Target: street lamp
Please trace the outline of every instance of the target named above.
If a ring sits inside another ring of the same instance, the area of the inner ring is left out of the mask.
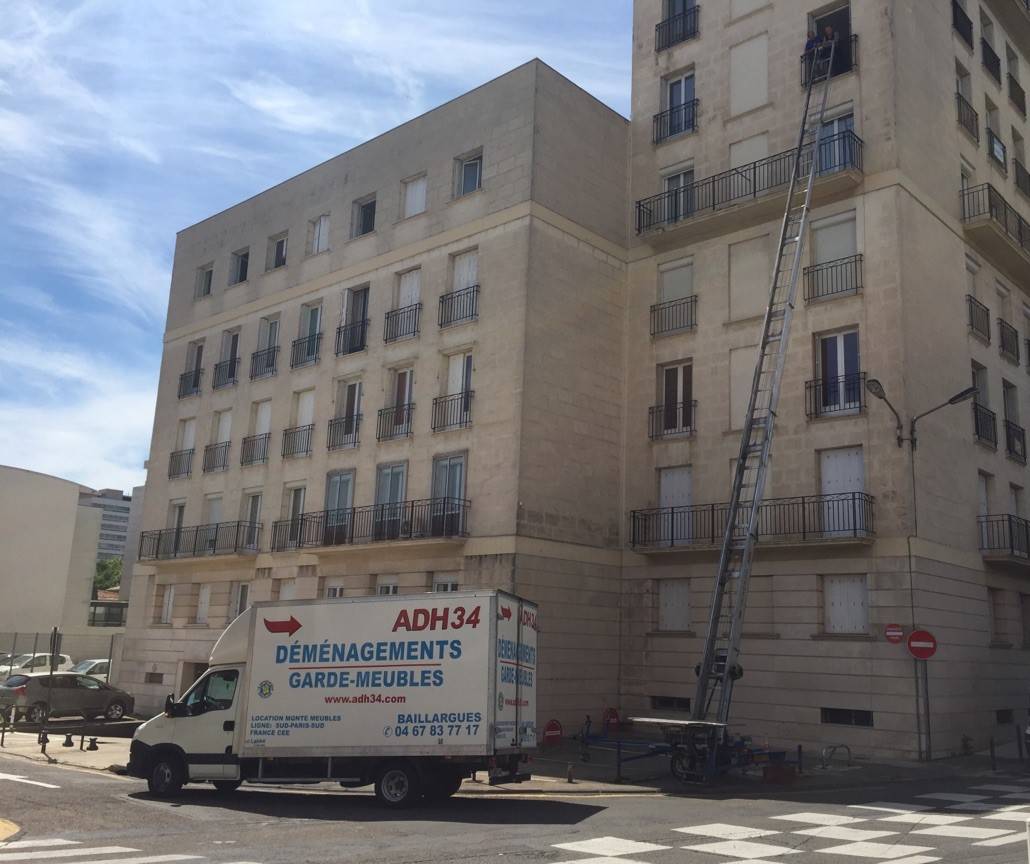
[[[946,401],[912,418],[909,424],[909,437],[905,438],[903,432],[903,423],[897,411],[888,399],[882,383],[874,378],[867,381],[866,388],[871,395],[885,403],[895,417],[896,423],[896,432],[898,448],[907,440],[914,451],[917,445],[917,441],[915,433],[917,421],[946,407],[959,404],[972,398],[978,394],[978,388],[974,386],[968,387],[954,395]]]

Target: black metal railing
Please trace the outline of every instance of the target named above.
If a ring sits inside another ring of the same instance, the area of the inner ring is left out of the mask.
[[[169,479],[173,479],[189,477],[191,473],[194,449],[190,448],[185,450],[175,451],[170,454],[168,474]]]
[[[636,232],[641,234],[662,226],[673,225],[771,192],[788,184],[795,164],[795,150],[790,150],[636,202]],[[803,149],[800,167],[802,177],[807,174],[814,154],[817,161],[817,171],[821,176],[851,170],[862,171],[863,142],[853,131],[845,131],[822,139],[814,145],[810,144]]]
[[[988,125],[986,129],[987,135],[987,149],[989,157],[997,163],[1002,168],[1007,171],[1007,149],[1005,144]]]
[[[138,560],[158,560],[244,553],[256,554],[260,546],[261,524],[239,521],[186,527],[141,532]]]
[[[294,340],[291,347],[291,368],[300,368],[316,364],[320,358],[320,349],[322,337],[321,333],[311,335]]]
[[[242,442],[241,451],[241,465],[246,466],[250,465],[268,463],[271,437],[270,432],[257,435],[245,437]]]
[[[811,266],[804,269],[804,300],[809,301],[816,301],[832,296],[857,293],[863,286],[863,256],[859,254],[849,257]]]
[[[203,368],[197,368],[183,373],[179,376],[178,397],[180,399],[199,395],[201,391]]]
[[[1026,92],[1019,82],[1010,72],[1007,77],[1008,83],[1008,92],[1010,100],[1024,118],[1027,114]]]
[[[967,44],[971,50],[974,46],[973,22],[957,0],[952,0],[952,13],[953,27],[956,31]]]
[[[692,295],[685,298],[663,302],[650,306],[650,334],[654,336],[662,334],[692,329],[697,326],[696,310],[697,306],[697,295]]]
[[[472,425],[471,405],[475,394],[473,390],[468,390],[460,393],[434,398],[432,405],[431,430],[436,432],[467,428]]]
[[[377,440],[381,441],[410,436],[412,432],[412,424],[415,402],[397,405],[379,410],[377,424]]]
[[[338,327],[336,332],[335,355],[340,356],[356,353],[367,349],[367,340],[370,321],[365,319]]]
[[[959,123],[976,141],[979,145],[980,138],[979,125],[979,114],[961,93],[956,92],[957,118]]]
[[[283,459],[309,455],[312,451],[313,432],[316,427],[313,424],[285,429],[283,433],[282,454]]]
[[[277,521],[273,524],[271,550],[275,552],[299,548],[348,545],[386,541],[467,536],[470,501],[456,498],[435,498],[308,513],[296,518]]]
[[[420,319],[422,307],[421,302],[409,306],[387,312],[385,317],[384,330],[384,342],[391,342],[406,338],[412,337],[420,333]]]
[[[1006,452],[1009,457],[1020,463],[1025,465],[1027,461],[1026,442],[1026,434],[1025,429],[1013,421],[1006,419],[1004,422],[1006,445]]]
[[[231,447],[231,442],[227,441],[208,445],[205,448],[203,458],[203,473],[227,470],[229,466],[229,455]]]
[[[990,310],[971,295],[966,295],[970,329],[974,334],[989,344],[991,343]]]
[[[656,144],[682,133],[693,132],[697,130],[700,99],[695,98],[681,105],[675,106],[653,116],[653,124],[652,141]]]
[[[686,402],[662,404],[650,407],[649,412],[649,436],[652,441],[668,437],[690,435],[696,431],[696,418],[697,400]]]
[[[699,26],[700,6],[694,6],[683,13],[669,17],[656,25],[655,46],[655,51],[660,52],[666,50],[674,45],[696,37],[699,32]]]
[[[128,605],[128,601],[110,601],[92,600],[90,604],[88,619],[88,627],[120,627],[125,625]]]
[[[974,423],[974,435],[977,441],[987,444],[992,447],[997,448],[997,421],[996,414],[984,405],[974,402],[972,408]]]
[[[998,318],[999,340],[999,353],[1005,358],[1018,365],[1020,362],[1020,340],[1018,330],[1003,319]]]
[[[240,360],[237,356],[220,362],[214,366],[212,385],[213,389],[220,389],[231,386],[235,386],[238,382],[238,377]]]
[[[862,372],[833,378],[808,380],[805,385],[806,399],[806,415],[809,419],[836,414],[851,414],[861,412],[865,407],[865,387],[866,373]]]
[[[1016,188],[1025,195],[1030,197],[1030,173],[1021,161],[1017,159],[1013,159]]]
[[[251,380],[261,379],[277,375],[277,361],[279,350],[279,346],[273,346],[254,352],[251,356],[251,363],[250,376]]]
[[[480,285],[474,285],[467,288],[446,293],[439,298],[438,323],[441,328],[462,322],[478,319],[478,301],[480,290]]]
[[[841,539],[863,539],[875,536],[875,498],[863,492],[842,493],[766,500],[760,507],[758,533],[760,542],[816,542]],[[651,548],[664,548],[698,546],[713,547],[722,543],[727,526],[729,504],[714,504],[632,511],[632,546]],[[747,527],[741,514],[735,536],[744,537]]]
[[[981,46],[982,64],[989,74],[999,85],[1001,82],[1001,63],[999,55],[995,52],[992,46],[982,37],[980,41]]]
[[[362,415],[358,414],[330,419],[328,427],[327,446],[329,451],[357,447],[360,441],[359,434]]]
[[[830,77],[836,77],[858,68],[858,34],[853,34],[848,38],[842,41],[838,40],[834,49],[833,64]],[[808,87],[814,60],[816,64],[820,63],[820,56],[813,58],[812,53],[807,53],[800,55],[801,81],[802,87]],[[822,64],[817,73],[817,82],[825,73],[826,62],[823,58]],[[821,57],[828,58],[829,44],[822,48]]]
[[[990,217],[1004,233],[1025,252],[1030,254],[1030,224],[1011,207],[1000,193],[990,184],[985,183],[978,186],[965,189],[960,192],[962,207],[962,219],[967,222],[983,217]]]
[[[1013,557],[1030,558],[1030,521],[1012,514],[978,516],[977,522],[979,547],[981,552],[1007,554]]]

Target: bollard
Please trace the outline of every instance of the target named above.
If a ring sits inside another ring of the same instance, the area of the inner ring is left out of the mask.
[[[989,742],[989,748],[991,763],[991,769],[995,772],[997,771],[996,756],[995,740],[993,736],[991,736]]]
[[[803,747],[799,744],[797,748],[797,771],[800,776],[803,772]]]
[[[617,771],[616,772],[615,783],[620,784],[624,782],[624,779],[622,773],[622,744],[621,739],[616,742]]]
[[[97,742],[98,742],[98,738],[92,736],[89,740],[89,744],[86,749],[88,751],[98,751],[99,749]]]
[[[46,753],[46,748],[49,741],[48,734],[44,731],[40,731],[38,738],[38,742],[41,746],[41,753],[45,755]]]
[[[567,783],[572,784],[575,782],[573,776],[573,765],[570,761],[567,766]]]
[[[1015,729],[1018,755],[1020,761],[1022,762],[1025,760],[1024,749],[1023,730],[1018,724]]]
[[[82,752],[85,748],[85,737],[84,733],[81,733],[80,736],[79,748]]]
[[[72,733],[65,733],[65,740],[62,745],[63,747],[68,748],[74,747],[74,745]]]

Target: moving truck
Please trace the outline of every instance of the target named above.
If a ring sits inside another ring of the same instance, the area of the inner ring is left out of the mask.
[[[373,784],[379,801],[394,807],[410,805],[423,797],[441,799],[453,795],[471,772],[488,771],[491,782],[504,783],[527,779],[520,768],[536,744],[537,606],[523,599],[494,590],[329,600],[256,603],[228,626],[212,650],[209,669],[177,700],[169,695],[164,713],[139,726],[131,745],[128,773],[147,780],[151,794],[173,796],[188,782],[211,782],[219,791],[234,791],[242,782],[270,784],[336,782],[347,788]]]

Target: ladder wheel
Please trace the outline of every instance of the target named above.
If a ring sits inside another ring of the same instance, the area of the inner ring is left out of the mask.
[[[693,758],[689,755],[687,750],[679,749],[673,752],[670,761],[670,770],[673,776],[682,782],[690,782],[697,780],[697,773]]]

